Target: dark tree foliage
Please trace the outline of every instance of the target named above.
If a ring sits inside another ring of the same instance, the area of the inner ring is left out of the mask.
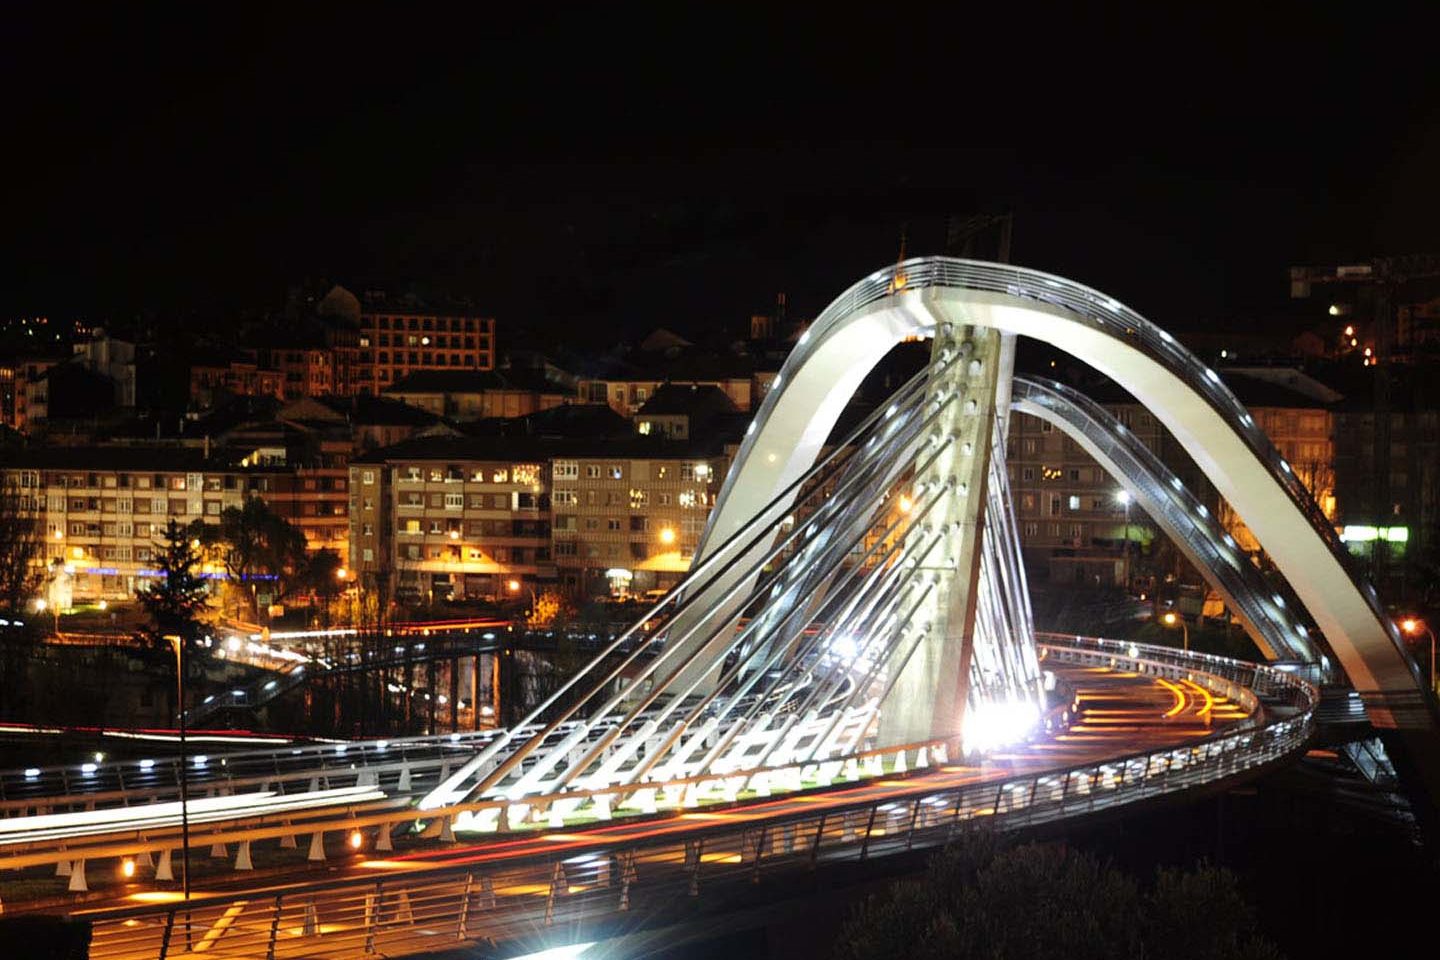
[[[834,949],[837,960],[1015,960],[1056,957],[1072,960],[1108,960],[1115,957],[1163,956],[1177,960],[1274,960],[1280,953],[1257,933],[1254,915],[1242,897],[1234,874],[1204,865],[1190,871],[1160,871],[1153,886],[1145,889],[1110,863],[1063,846],[1033,844],[1002,850],[989,838],[953,845],[932,859],[922,879],[898,882],[884,893],[870,897],[842,927]]]
[[[169,647],[168,636],[180,636],[189,647],[195,646],[202,631],[198,616],[207,605],[208,595],[206,585],[196,572],[199,558],[186,529],[172,519],[168,524],[162,542],[158,543],[159,555],[156,566],[160,576],[136,591],[136,597],[150,618],[150,625],[141,631],[141,636],[151,647]]]
[[[36,595],[43,571],[36,561],[41,559],[44,541],[38,514],[33,505],[27,509],[24,498],[17,487],[7,486],[0,488],[0,611],[8,619],[23,618],[27,603]]]
[[[42,584],[44,538],[34,500],[24,495],[17,485],[0,486],[0,618],[5,621],[0,627],[0,716],[14,718],[23,717],[32,696],[29,668],[31,654],[42,633],[39,618],[30,614],[31,604]]]
[[[262,577],[273,584],[272,594],[276,603],[298,594],[313,593],[322,597],[333,596],[338,590],[337,572],[342,560],[334,551],[324,550],[307,555],[305,536],[301,530],[276,513],[261,498],[251,497],[239,508],[231,507],[222,511],[218,525],[197,520],[191,524],[190,535],[200,541],[209,556],[222,564],[232,582],[239,585],[252,608],[256,608],[257,586]]]

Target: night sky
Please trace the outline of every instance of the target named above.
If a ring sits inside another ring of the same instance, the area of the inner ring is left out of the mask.
[[[838,5],[784,16],[760,8],[705,15],[672,7],[645,17],[535,7],[503,17],[478,4],[461,20],[437,6],[155,6],[8,7],[2,42],[6,175],[0,312],[105,319],[145,310],[162,317],[221,321],[242,306],[279,305],[287,284],[324,279],[392,290],[418,285],[468,296],[507,328],[623,335],[660,323],[688,332],[737,322],[788,290],[794,314],[811,315],[859,276],[894,259],[903,227],[913,254],[941,252],[948,215],[1014,210],[1014,260],[1092,283],[1175,329],[1281,322],[1288,264],[1440,248],[1440,64],[1430,27],[1348,7],[1343,18],[1302,6],[1288,23],[1204,17],[1156,20],[1088,13],[1036,36],[1038,13],[1007,23],[878,4],[867,21],[844,21]]]

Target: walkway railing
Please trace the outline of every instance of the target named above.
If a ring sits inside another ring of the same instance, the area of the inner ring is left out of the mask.
[[[96,911],[91,958],[162,958],[193,949],[229,957],[361,957],[431,953],[477,939],[538,943],[557,925],[614,920],[636,908],[655,924],[687,897],[735,895],[757,882],[798,874],[832,863],[855,862],[943,844],[968,829],[1017,830],[1121,808],[1139,801],[1230,780],[1283,760],[1303,748],[1311,734],[1316,688],[1282,670],[1169,648],[1090,638],[1050,635],[1042,639],[1048,657],[1182,679],[1266,704],[1251,722],[1188,743],[1064,769],[936,790],[923,770],[899,781],[883,800],[859,800],[761,820],[746,818],[744,805],[697,816],[683,835],[658,830],[620,844],[598,832],[592,844],[568,844],[564,856],[533,854],[513,859],[419,867],[413,861],[376,864],[377,878],[301,884],[207,898],[200,902]]]

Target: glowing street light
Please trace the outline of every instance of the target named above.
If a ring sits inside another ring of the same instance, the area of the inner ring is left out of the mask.
[[[912,499],[907,495],[902,494],[899,498],[898,503],[898,508],[901,514],[909,514],[913,509],[914,504]]]
[[[506,582],[507,590],[511,593],[518,593],[521,587],[521,585],[519,581],[515,579],[511,579]]]
[[[1430,665],[1429,680],[1432,690],[1435,688],[1436,656],[1436,635],[1434,631],[1424,620],[1414,617],[1407,617],[1400,622],[1400,627],[1405,634],[1415,636],[1423,632],[1428,636],[1430,651]]]
[[[676,539],[676,535],[674,529],[669,527],[662,527],[659,532],[659,539],[662,544],[666,545],[670,545],[674,543]]]
[[[337,569],[335,575],[337,580],[345,580],[348,576],[348,570],[342,566],[341,568]]]
[[[1178,625],[1182,632],[1182,646],[1184,651],[1188,652],[1189,647],[1188,634],[1188,626],[1182,617],[1178,616],[1174,611],[1167,611],[1161,618],[1162,622],[1165,626],[1173,629]]]

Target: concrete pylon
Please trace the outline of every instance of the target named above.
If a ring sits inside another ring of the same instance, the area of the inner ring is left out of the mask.
[[[374,849],[378,852],[392,852],[394,848],[391,832],[391,828],[387,825],[382,824],[377,831],[377,837]]]
[[[453,829],[453,818],[447,815],[442,820],[442,824],[439,837],[440,841],[446,843],[454,843],[456,840]]]
[[[251,858],[251,843],[248,839],[238,843],[235,865],[234,869],[238,871],[249,871],[254,869]]]
[[[155,871],[155,879],[158,881],[174,881],[172,865],[172,851],[167,848],[162,850]]]
[[[958,738],[962,725],[974,639],[988,475],[1000,368],[1001,340],[998,331],[940,320],[932,345],[932,370],[948,362],[948,370],[932,378],[927,390],[927,402],[951,399],[933,430],[948,445],[914,483],[943,498],[930,515],[931,523],[945,535],[914,573],[932,577],[934,586],[910,619],[916,630],[923,630],[912,652],[902,643],[892,666],[900,674],[881,709],[879,744],[902,744],[935,738]],[[910,535],[918,539],[931,535],[922,529]]]
[[[316,830],[311,836],[306,859],[311,862],[320,862],[326,859],[323,843],[323,831]]]
[[[402,763],[402,765],[397,786],[397,791],[401,793],[408,793],[412,788],[412,775],[408,761]]]
[[[67,888],[68,892],[88,892],[85,871],[85,859],[79,859],[74,862],[71,869],[69,882]]]
[[[71,873],[71,863],[67,860],[61,860],[56,863],[55,877],[68,877]]]
[[[212,844],[209,855],[213,859],[225,859],[229,856],[226,844],[217,842]]]

